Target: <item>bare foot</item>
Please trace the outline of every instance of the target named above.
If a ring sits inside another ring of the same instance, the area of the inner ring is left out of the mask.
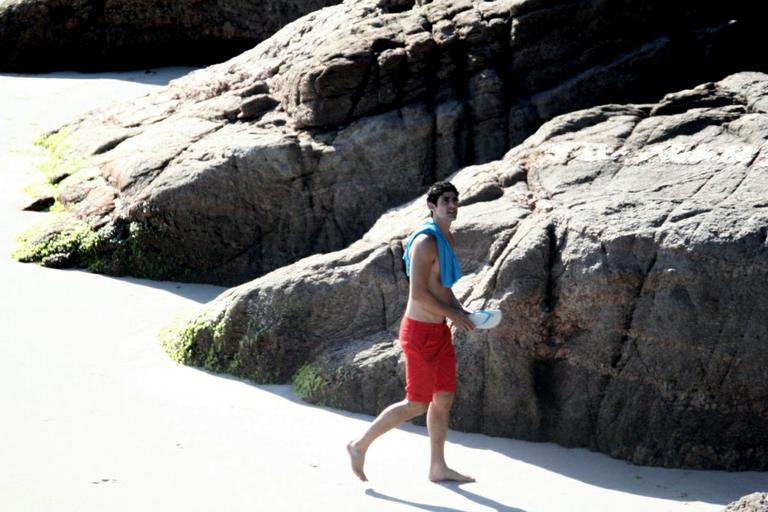
[[[350,459],[352,470],[357,477],[362,481],[368,481],[368,480],[363,470],[365,458],[365,453],[363,452],[361,453],[358,449],[354,447],[354,441],[347,444],[347,449]]]
[[[474,482],[476,481],[473,477],[461,474],[445,466],[430,469],[429,478],[432,482],[453,481],[463,483]]]

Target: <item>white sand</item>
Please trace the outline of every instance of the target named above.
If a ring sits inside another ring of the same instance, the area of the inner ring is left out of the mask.
[[[426,479],[427,441],[425,428],[408,426],[384,436],[368,453],[369,485],[356,481],[349,470],[344,444],[363,430],[371,418],[309,406],[297,400],[287,386],[257,386],[173,364],[158,347],[157,332],[179,314],[213,298],[223,289],[210,286],[112,278],[75,271],[59,271],[15,263],[8,257],[16,233],[45,215],[18,211],[21,185],[30,177],[28,170],[43,155],[30,144],[33,137],[80,113],[113,100],[147,92],[184,70],[168,69],[153,72],[100,75],[57,74],[38,76],[0,75],[0,323],[0,510],[11,512],[120,511],[377,511],[381,510],[474,511],[715,511],[746,493],[768,489],[768,474],[689,471],[638,467],[592,452],[451,431],[447,451],[450,464],[479,478],[477,483],[460,486],[430,484]]]

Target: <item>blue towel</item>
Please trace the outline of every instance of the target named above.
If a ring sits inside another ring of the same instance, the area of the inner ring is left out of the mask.
[[[441,232],[437,225],[432,219],[428,219],[408,237],[405,247],[405,251],[403,258],[405,265],[406,275],[410,276],[410,259],[409,254],[411,245],[414,239],[420,234],[425,233],[434,237],[437,245],[441,282],[444,287],[449,288],[461,277],[461,273],[458,260],[455,255],[452,248]]]

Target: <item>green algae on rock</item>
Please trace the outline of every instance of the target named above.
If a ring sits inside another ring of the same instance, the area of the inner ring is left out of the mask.
[[[47,267],[60,268],[74,267],[111,275],[132,275],[139,277],[154,279],[167,279],[174,276],[162,258],[147,250],[147,240],[157,236],[140,223],[134,222],[126,225],[116,224],[108,224],[98,227],[65,212],[49,214],[50,218],[30,228],[19,235],[17,239],[18,245],[11,256],[21,262],[35,262]]]

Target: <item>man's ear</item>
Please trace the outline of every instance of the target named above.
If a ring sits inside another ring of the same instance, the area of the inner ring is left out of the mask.
[[[434,214],[436,206],[432,203],[428,201],[427,204],[427,206],[430,212],[430,214]]]

